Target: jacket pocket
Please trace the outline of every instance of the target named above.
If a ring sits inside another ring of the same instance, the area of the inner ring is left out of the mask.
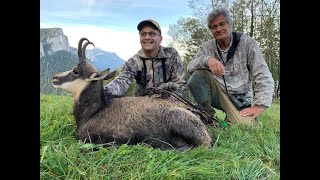
[[[238,74],[239,74],[240,69],[240,65],[239,63],[235,63],[229,66],[225,66],[225,76],[234,76]]]

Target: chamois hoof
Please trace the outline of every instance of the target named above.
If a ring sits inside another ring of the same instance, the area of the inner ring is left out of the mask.
[[[183,145],[178,147],[175,149],[177,152],[183,152],[188,150],[191,149],[191,146],[187,145]]]

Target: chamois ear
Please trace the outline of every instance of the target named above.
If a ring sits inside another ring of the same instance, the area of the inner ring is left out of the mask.
[[[90,81],[103,80],[107,80],[111,78],[115,75],[116,71],[114,71],[110,73],[109,72],[110,68],[107,69],[99,73],[93,73],[90,77],[90,78],[86,80]]]
[[[87,81],[94,81],[102,79],[101,78],[99,73],[98,72],[94,72],[96,73],[93,73],[90,77],[85,80]]]
[[[91,75],[87,80],[88,81],[93,81],[100,80],[104,78],[104,74],[108,74],[109,72],[109,68],[105,70],[99,73],[100,72],[96,72]]]
[[[106,80],[111,79],[116,73],[116,71],[114,71],[105,75],[102,76],[104,76],[103,79]]]

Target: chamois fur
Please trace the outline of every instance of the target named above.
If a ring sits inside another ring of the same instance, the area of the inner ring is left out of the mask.
[[[82,38],[79,42],[78,50],[79,62],[77,66],[69,71],[57,74],[53,78],[52,82],[54,87],[59,88],[71,93],[73,97],[74,105],[73,113],[77,124],[77,138],[85,142],[97,144],[113,144],[118,145],[126,143],[130,145],[141,143],[145,143],[155,148],[184,150],[201,145],[209,147],[213,144],[212,139],[206,127],[198,117],[189,111],[163,99],[148,97],[114,97],[106,93],[103,87],[103,81],[112,78],[116,71],[109,73],[109,69],[99,73],[98,70],[85,60],[85,50],[87,45],[92,44],[87,38]],[[82,48],[82,41],[87,41]]]

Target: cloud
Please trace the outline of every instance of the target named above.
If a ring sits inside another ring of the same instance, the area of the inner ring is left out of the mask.
[[[146,18],[155,18],[161,25],[163,40],[161,45],[165,46],[169,45],[175,45],[171,37],[167,33],[169,29],[169,24],[174,23],[176,14],[180,16],[183,15],[177,11],[168,18],[168,13],[161,12],[155,13],[158,8],[156,8],[164,3],[169,4],[168,0],[154,2],[150,2],[149,0],[95,0],[70,0],[66,1],[58,0],[41,0],[40,21],[40,28],[48,28],[57,27],[62,28],[64,34],[68,37],[69,45],[76,48],[80,38],[86,37],[96,45],[96,47],[109,52],[114,52],[120,57],[125,60],[127,60],[135,54],[141,47],[139,40],[138,32],[136,26],[139,21]],[[173,2],[170,1],[171,6],[163,6],[170,9]]]
[[[96,3],[95,0],[85,0],[86,4],[88,7],[89,8],[93,7],[95,4]]]
[[[99,48],[105,51],[111,52],[115,52],[118,56],[126,61],[141,49],[141,44],[140,46],[139,40],[138,31],[133,32],[122,30],[118,30],[111,28],[107,28],[89,25],[79,25],[57,24],[51,24],[41,23],[39,27],[44,28],[60,27],[68,38],[69,45],[76,48],[78,44],[79,39],[83,37],[87,38],[94,43],[96,48]],[[163,28],[163,36],[164,40],[163,40],[161,45],[166,46],[170,42],[170,38],[167,34],[167,28]],[[92,46],[88,46],[88,49],[92,48]]]
[[[81,37],[86,37],[96,45],[96,47],[109,52],[114,52],[120,57],[125,60],[129,59],[132,55],[133,56],[140,48],[138,33],[115,30],[111,29],[92,26],[66,26],[68,27],[62,28],[65,34],[69,40],[70,46],[77,47],[78,42]]]
[[[47,11],[41,11],[41,17],[53,19],[57,19],[58,18],[62,20],[68,20],[73,19],[86,20],[96,18],[107,18],[117,16],[117,14],[115,13],[111,13],[99,11],[92,12],[90,11],[81,11],[83,12],[76,11],[72,10],[74,11],[55,11],[51,12]]]

